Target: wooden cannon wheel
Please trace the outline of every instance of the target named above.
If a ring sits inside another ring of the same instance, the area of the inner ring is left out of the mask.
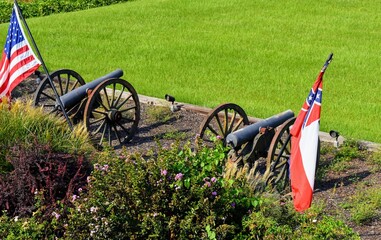
[[[81,76],[76,72],[72,70],[66,69],[62,69],[53,72],[49,75],[56,89],[59,96],[61,96],[85,84],[85,82]],[[50,83],[48,77],[45,77],[41,82],[36,91],[34,102],[34,106],[41,106],[46,112],[53,113],[58,115],[62,115],[62,111],[60,111],[60,107],[56,104],[56,96]],[[67,113],[70,114],[70,112]]]
[[[237,130],[241,128],[245,125],[249,124],[248,118],[244,110],[239,106],[233,103],[226,103],[218,106],[211,111],[204,119],[201,125],[198,133],[201,139],[205,142],[211,142],[210,135],[215,137],[220,136],[222,141],[223,141],[225,145],[225,140],[228,134]]]
[[[98,85],[92,92],[86,104],[84,112],[84,121],[87,129],[94,143],[100,147],[105,141],[111,146],[118,146],[131,140],[137,130],[140,117],[140,108],[138,96],[133,86],[123,79],[111,78]]]
[[[266,168],[271,170],[271,176],[268,180],[267,186],[269,184],[275,187],[280,191],[285,190],[289,185],[289,165],[288,163],[291,151],[291,145],[290,130],[295,121],[295,116],[286,121],[281,125],[277,129],[275,134],[272,140],[269,148],[267,157]]]

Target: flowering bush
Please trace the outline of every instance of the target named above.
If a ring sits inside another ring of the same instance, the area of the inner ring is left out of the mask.
[[[322,232],[328,236],[340,237],[341,236],[351,237],[356,235],[342,223],[325,232],[317,225],[308,225],[321,219],[318,212],[311,214],[300,214],[294,211],[289,200],[281,200],[277,196],[268,194],[260,196],[254,194],[252,190],[248,188],[245,179],[224,179],[224,172],[225,148],[219,143],[214,149],[206,148],[199,148],[198,152],[193,152],[189,146],[181,148],[176,144],[169,149],[162,149],[157,155],[147,158],[136,155],[132,156],[125,153],[118,156],[109,156],[95,164],[94,171],[88,180],[88,191],[83,191],[75,201],[68,218],[65,237],[80,239],[88,238],[97,239],[146,239],[150,238],[163,239],[276,239],[279,235],[283,239],[289,239],[303,237],[311,235]],[[335,222],[332,218],[328,218],[331,225]],[[115,159],[110,161],[106,159]]]
[[[118,160],[98,162],[92,175],[89,179],[89,191],[85,194],[81,194],[69,218],[68,237],[83,237],[90,236],[94,238],[122,238],[126,236],[133,238],[145,239],[150,237],[169,238],[206,238],[211,234],[231,238],[241,227],[241,221],[242,217],[255,209],[259,202],[257,198],[251,196],[240,181],[228,181],[223,178],[223,169],[225,156],[222,144],[213,149],[205,148],[195,153],[187,146],[181,149],[177,145],[169,149],[160,151],[157,156],[146,159],[140,156],[121,155]]]
[[[162,149],[158,154],[147,157],[129,155],[125,152],[117,157],[115,152],[107,151],[95,154],[93,172],[87,179],[87,186],[73,185],[74,189],[66,194],[66,200],[57,201],[50,209],[49,214],[46,214],[46,197],[43,191],[38,192],[32,215],[28,217],[3,215],[0,219],[0,239],[11,239],[17,238],[26,239],[146,239],[150,238],[161,239],[307,239],[317,235],[319,239],[358,239],[356,234],[342,222],[321,214],[321,210],[312,208],[303,214],[295,212],[290,201],[273,194],[264,193],[260,196],[253,193],[246,181],[246,177],[235,179],[227,179],[224,173],[225,148],[220,144],[213,148],[201,148],[196,152],[192,151],[189,146],[181,147],[175,145],[168,149]]]

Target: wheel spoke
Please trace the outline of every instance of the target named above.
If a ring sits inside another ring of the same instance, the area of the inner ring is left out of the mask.
[[[234,125],[237,112],[235,111],[233,111],[233,115],[229,124],[228,133],[231,133],[232,130]]]
[[[77,107],[74,107],[72,108],[67,111],[66,112],[69,117],[70,113],[75,112],[76,108]]]
[[[101,129],[104,125],[106,121],[106,119],[102,119],[104,120],[100,125],[94,132],[93,130],[93,135],[97,134]],[[94,123],[93,121],[91,124],[90,122],[90,125]]]
[[[99,97],[99,99],[97,99],[97,103],[102,106],[105,110],[110,110],[103,104],[102,97]]]
[[[100,111],[96,109],[93,109],[92,113],[93,112],[98,113],[103,115],[107,115],[107,113],[105,112]]]
[[[237,131],[239,127],[240,127],[243,122],[244,119],[242,118],[241,117],[235,126],[232,130],[231,132],[233,132]]]
[[[122,144],[122,142],[118,133],[117,127],[115,125],[113,126],[115,134],[119,142],[119,144]]]
[[[108,142],[111,147],[111,124],[107,124],[108,126]]]
[[[225,115],[223,116],[225,117],[224,120],[224,129],[223,136],[225,139],[228,131],[228,111],[227,107],[224,111]]]
[[[68,76],[65,88],[65,94],[69,92],[68,91],[70,80],[70,76],[68,73]]]
[[[106,130],[108,125],[106,121],[104,122],[104,126],[102,134],[100,140],[99,145],[101,145],[103,141],[103,139],[105,135]]]
[[[125,108],[127,109],[120,110],[121,113],[135,109],[136,109],[136,106],[132,106],[134,107]]]
[[[45,96],[54,101],[57,100],[55,98],[47,94],[48,93],[41,92],[41,94]]]
[[[64,94],[63,91],[62,84],[62,80],[60,75],[56,76],[58,77],[58,82],[59,88],[61,92],[60,96],[62,96]]]
[[[112,96],[111,107],[115,106],[114,105],[114,99],[115,95],[116,83],[113,84],[112,92]]]
[[[211,132],[217,136],[220,135],[215,131],[217,130],[213,130],[215,129],[210,125],[207,126],[207,127]]]
[[[221,134],[221,136],[222,138],[224,134],[223,127],[219,118],[219,116],[217,113],[215,116],[218,126],[220,130]],[[214,132],[216,136],[219,135],[220,135],[219,133],[215,132]],[[210,128],[209,125],[208,127]]]
[[[126,98],[120,105],[115,108],[118,109],[126,103],[132,96],[132,94]]]
[[[106,117],[105,115],[104,117],[97,119],[94,121],[90,122],[90,125],[95,124],[102,121],[105,121]]]
[[[75,82],[71,88],[70,92],[71,91],[74,90],[79,83],[78,79],[76,82],[75,80]]]
[[[117,122],[116,124],[121,127],[124,132],[128,135],[130,135],[130,131],[124,127],[121,123]]]
[[[106,101],[109,108],[107,109],[111,109],[111,104],[110,104],[108,95],[106,89],[106,87],[102,89],[104,93],[105,97],[105,101]]]
[[[121,91],[120,92],[120,93],[113,106],[114,108],[119,102],[119,101],[121,98],[123,94],[125,88],[124,84],[123,87]]]

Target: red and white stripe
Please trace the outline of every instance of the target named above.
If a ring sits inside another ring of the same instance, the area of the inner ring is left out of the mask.
[[[38,59],[33,52],[27,39],[22,28],[20,18],[16,9],[15,11],[24,39],[25,40],[21,42],[12,46],[11,50],[10,59],[6,55],[4,50],[2,56],[0,63],[0,101],[5,96],[9,97],[11,92],[18,84],[29,76],[38,69],[41,63]]]

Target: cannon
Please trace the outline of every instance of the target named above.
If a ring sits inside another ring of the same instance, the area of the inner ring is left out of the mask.
[[[85,84],[84,79],[75,71],[68,69],[61,69],[51,73],[50,78],[57,92],[56,96],[47,76],[41,81],[36,91],[34,99],[34,105],[39,106],[51,114],[62,115],[64,110],[67,115],[69,120],[74,124],[83,121],[88,131],[93,142],[98,146],[102,146],[105,142],[114,147],[126,143],[131,140],[137,130],[140,117],[140,107],[138,95],[132,85],[125,80],[121,79],[123,75],[123,71],[118,69],[106,75]],[[60,99],[57,99],[57,94]]]
[[[233,167],[240,165],[245,167],[251,169],[249,175],[254,176],[262,175],[260,187],[265,187],[270,185],[280,191],[284,191],[289,184],[288,172],[289,174],[289,160],[291,152],[291,138],[290,131],[295,121],[294,113],[289,110],[263,120],[253,119],[249,122],[249,119],[243,109],[237,105],[232,103],[226,103],[218,106],[209,112],[202,123],[198,133],[200,138],[205,142],[210,144],[214,143],[208,139],[220,138],[225,146],[230,148],[227,157],[229,163],[234,163]],[[322,80],[323,75],[329,64],[332,60],[333,54],[331,53],[322,68],[317,79]],[[320,140],[318,138],[317,161],[317,165],[320,155]],[[310,92],[317,91],[318,85],[314,85]],[[310,98],[307,97],[305,105],[309,105]],[[260,167],[259,161],[263,163]],[[254,124],[249,123],[254,122]]]
[[[282,192],[288,185],[288,162],[291,150],[290,129],[295,121],[294,113],[289,109],[283,112],[262,120],[253,118],[249,119],[244,110],[234,103],[226,103],[218,106],[209,112],[201,125],[198,133],[201,139],[207,144],[212,144],[210,139],[219,138],[228,149],[227,157],[227,161],[235,163],[241,166],[253,167],[264,176],[264,184],[273,186]]]

